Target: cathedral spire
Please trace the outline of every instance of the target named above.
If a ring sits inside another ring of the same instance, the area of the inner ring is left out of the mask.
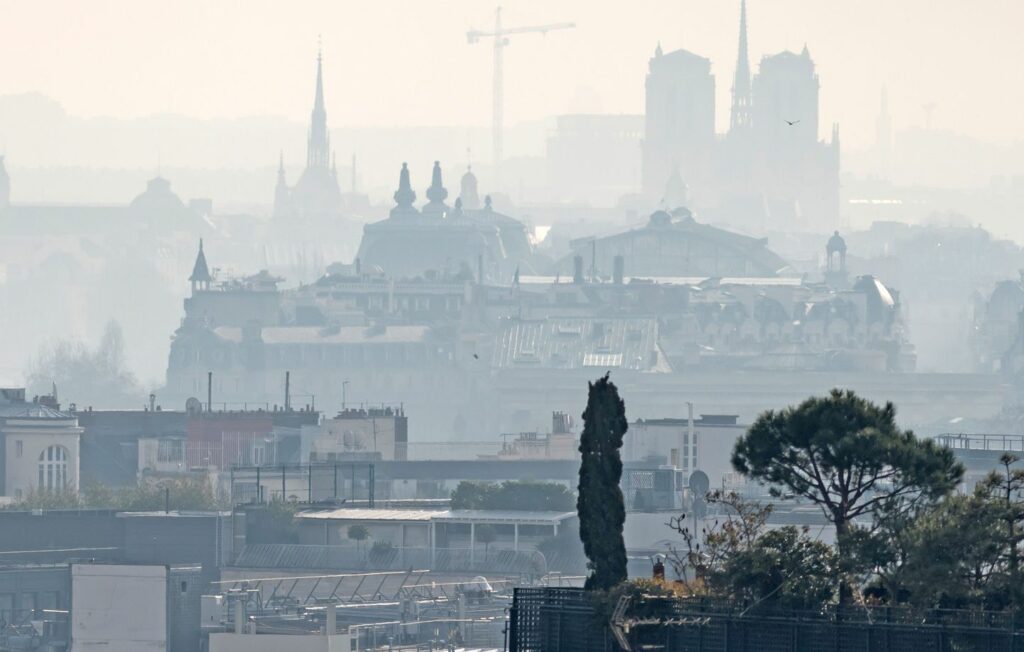
[[[730,131],[746,129],[751,124],[751,80],[747,36],[746,0],[741,0],[738,50],[738,54],[732,93],[732,103]]]
[[[287,185],[282,149],[279,155],[279,167],[278,171],[274,197],[273,217],[278,218],[288,217],[291,212],[290,201],[290,191]]]
[[[307,161],[307,168],[329,168],[330,151],[329,136],[327,128],[323,88],[322,61],[322,53],[318,48],[316,82],[314,105],[311,116],[311,125],[309,135]]]

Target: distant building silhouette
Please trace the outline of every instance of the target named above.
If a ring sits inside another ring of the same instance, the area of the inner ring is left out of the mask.
[[[708,187],[708,163],[712,156],[715,145],[715,83],[710,60],[684,50],[664,54],[659,46],[649,64],[649,72],[646,82],[646,109],[643,148],[643,185],[645,193],[656,206],[662,203],[662,194],[674,169],[694,187]]]
[[[284,169],[283,154],[280,159],[274,203],[274,218],[317,218],[339,216],[342,211],[342,198],[330,144],[323,90],[322,55],[318,52],[315,94],[307,146],[307,160],[305,169],[294,187],[288,187]]]
[[[830,142],[819,141],[818,93],[820,83],[806,45],[800,53],[784,52],[762,58],[758,73],[752,77],[748,60],[746,2],[742,0],[737,61],[732,90],[730,127],[727,136],[716,137],[714,121],[714,78],[709,60],[685,50],[664,53],[659,45],[651,59],[646,84],[646,108],[642,182],[644,196],[651,204],[665,207],[666,191],[677,175],[687,182],[692,205],[713,221],[755,230],[833,228],[839,218],[839,130],[834,125]]]
[[[475,210],[480,208],[480,201],[478,193],[478,181],[470,166],[462,177],[460,185],[460,193],[459,197],[462,207],[467,210]]]
[[[489,196],[485,198],[484,208],[470,209],[466,204],[467,200],[479,205],[475,177],[468,171],[462,180],[462,195],[451,208],[445,202],[449,193],[444,186],[440,163],[435,161],[432,171],[432,181],[426,192],[428,202],[418,210],[414,205],[417,195],[412,189],[408,167],[404,162],[400,171],[399,186],[394,195],[395,204],[388,219],[365,225],[357,257],[364,269],[380,271],[395,278],[409,278],[425,275],[452,278],[458,277],[462,281],[506,282],[512,279],[517,268],[532,274],[534,258],[526,229],[522,222],[493,210]]]

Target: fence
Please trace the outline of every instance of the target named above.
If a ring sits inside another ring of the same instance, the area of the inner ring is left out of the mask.
[[[641,612],[643,617],[623,617],[617,626],[627,647],[620,645],[606,616],[603,623],[586,593],[576,588],[522,588],[515,591],[509,626],[509,649],[513,652],[648,650],[719,652],[863,652],[1024,652],[1024,636],[1013,614],[997,612],[929,610],[876,607],[829,608],[816,613],[774,609],[766,605],[740,605],[696,598],[686,599],[644,598],[642,604],[632,605],[633,612]]]
[[[240,465],[232,466],[230,472],[230,493],[232,504],[265,503],[277,500],[308,503],[331,501],[364,501],[369,508],[374,507],[375,495],[374,464],[362,462],[324,462],[320,463],[244,466]]]
[[[412,568],[426,568],[436,571],[540,575],[554,571],[572,572],[577,569],[551,567],[542,555],[536,552],[500,550],[483,551],[477,550],[472,555],[468,549],[458,548],[392,547],[378,551],[368,546],[361,549],[351,546],[308,545],[296,544],[260,543],[246,545],[235,562],[234,566],[249,568],[364,570],[391,571]]]

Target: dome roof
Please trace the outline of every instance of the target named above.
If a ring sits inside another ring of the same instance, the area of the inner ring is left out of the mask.
[[[672,226],[672,216],[666,211],[662,210],[658,210],[651,215],[649,219],[649,226],[662,228]]]
[[[827,251],[832,252],[845,252],[847,248],[844,238],[839,234],[837,229],[829,239],[827,245]]]

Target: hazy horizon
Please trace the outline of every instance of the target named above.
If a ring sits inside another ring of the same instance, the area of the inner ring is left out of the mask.
[[[190,0],[171,5],[117,0],[84,4],[46,0],[9,3],[0,34],[0,56],[20,64],[7,69],[0,79],[3,94],[40,93],[57,100],[73,117],[137,118],[171,113],[200,119],[270,117],[306,122],[311,102],[318,34],[323,42],[326,100],[330,127],[486,125],[490,122],[491,49],[488,41],[467,45],[465,30],[492,28],[494,3],[450,0],[442,13],[436,6],[386,1],[354,8],[323,2],[206,3]],[[927,125],[925,104],[935,104],[930,125],[999,144],[1024,138],[1024,129],[1013,116],[1024,97],[1020,71],[997,61],[1015,62],[1020,50],[1015,32],[1024,10],[1019,4],[1000,0],[971,3],[917,0],[820,3],[810,0],[751,0],[748,4],[751,67],[756,71],[761,56],[808,45],[821,81],[821,136],[839,121],[844,144],[860,149],[873,143],[881,88],[887,85],[895,129]],[[503,19],[506,27],[573,21],[578,27],[546,35],[515,35],[506,53],[506,126],[572,112],[641,113],[647,61],[659,41],[666,51],[682,47],[711,59],[716,80],[718,131],[726,129],[731,81],[735,66],[739,1],[632,2],[628,16],[620,7],[563,0],[556,2],[507,2]],[[490,147],[487,141],[470,145],[482,152]]]

